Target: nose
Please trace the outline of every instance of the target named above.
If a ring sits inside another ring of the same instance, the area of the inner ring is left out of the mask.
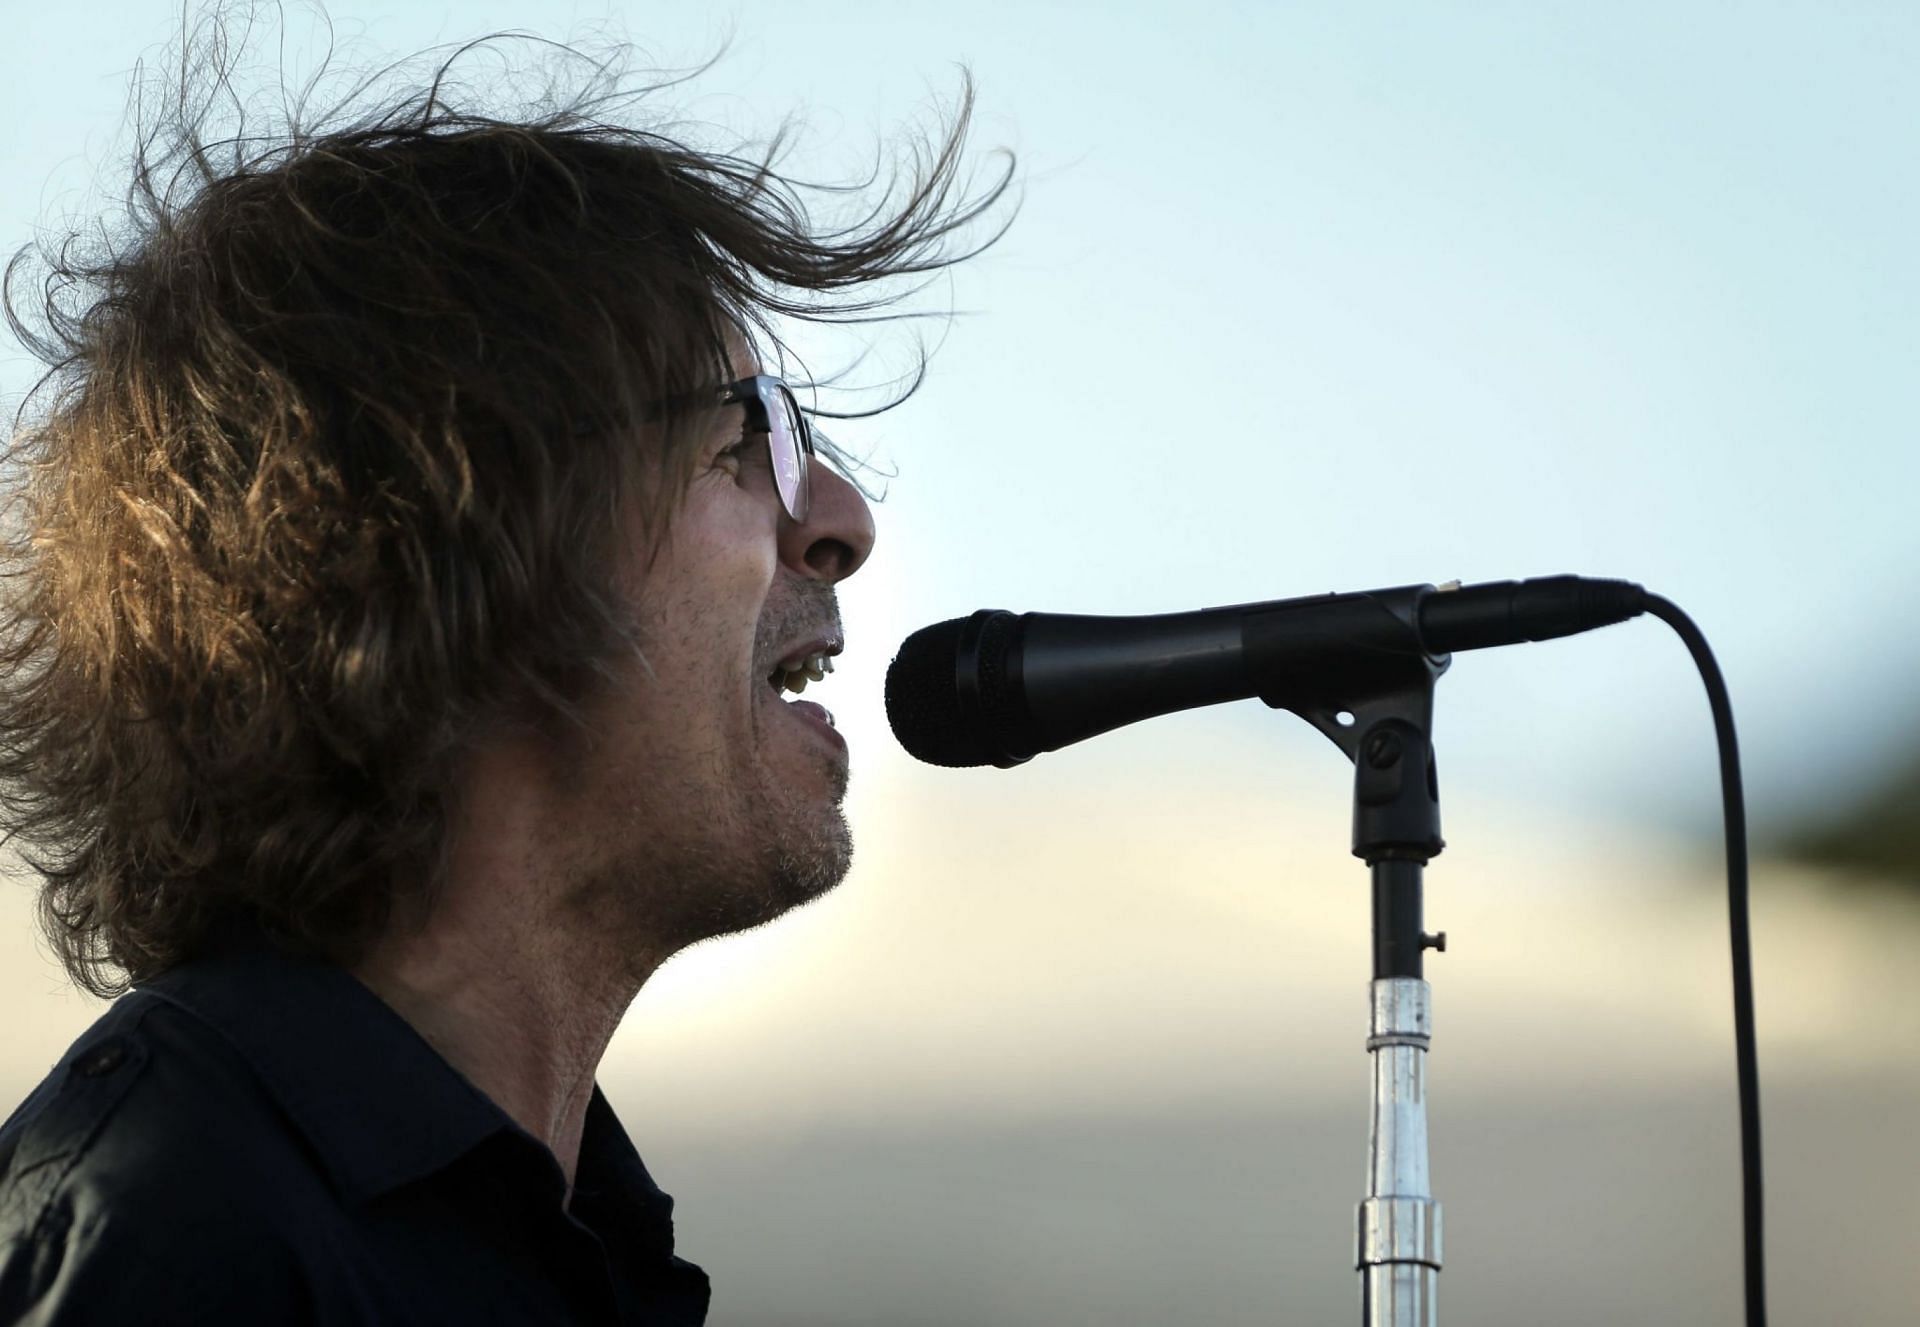
[[[779,540],[781,558],[792,570],[808,578],[833,583],[852,575],[868,558],[876,535],[870,507],[858,489],[829,465],[816,458],[809,471],[810,499],[807,520],[798,523],[782,515]]]

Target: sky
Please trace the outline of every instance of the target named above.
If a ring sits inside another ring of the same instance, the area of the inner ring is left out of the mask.
[[[978,608],[1133,615],[1379,586],[1576,573],[1635,579],[1691,611],[1716,647],[1734,695],[1759,835],[1785,831],[1879,774],[1920,712],[1909,678],[1920,629],[1898,606],[1919,558],[1916,339],[1915,57],[1920,15],[1905,5],[1845,5],[569,4],[333,4],[335,55],[346,66],[496,29],[631,40],[664,68],[721,62],[661,105],[725,138],[764,139],[784,114],[802,116],[796,173],[845,178],[951,110],[965,66],[976,82],[975,162],[984,180],[1004,147],[1018,159],[1020,211],[1005,239],[915,302],[935,351],[928,383],[905,406],[833,433],[897,473],[879,514],[880,555],[846,590],[852,681],[869,687],[909,630]],[[1708,834],[1719,807],[1707,710],[1678,640],[1646,620],[1576,641],[1460,657],[1441,687],[1435,734],[1449,793],[1540,800],[1569,811]],[[11,131],[0,149],[0,229],[11,247],[63,213],[89,215],[123,155],[127,78],[178,26],[170,4],[95,4],[81,24],[58,6],[23,8],[0,64]],[[1163,724],[1203,738],[1230,728],[1269,734],[1276,760],[1344,777],[1305,726],[1250,702]],[[310,9],[289,8],[287,68],[309,72],[324,44]],[[897,325],[872,338],[867,387],[910,362],[912,330]],[[867,341],[800,336],[811,367],[846,364]],[[17,397],[33,367],[16,352],[0,359],[0,391]],[[829,409],[877,398],[823,395]]]
[[[1690,611],[1718,652],[1738,716],[1758,838],[1786,831],[1873,778],[1920,721],[1910,575],[1920,564],[1916,137],[1920,9],[1900,4],[1489,4],[354,3],[338,0],[333,34],[347,65],[497,29],[632,40],[668,69],[726,57],[658,104],[713,141],[759,141],[795,113],[794,173],[844,179],[943,121],[971,71],[977,180],[1015,153],[1019,210],[1004,238],[908,305],[933,319],[792,341],[821,374],[866,350],[869,387],[912,362],[916,329],[935,350],[921,391],[881,417],[828,425],[836,440],[890,471],[872,561],[840,589],[849,648],[822,693],[852,745],[856,868],[839,892],[776,928],[688,953],[651,982],[609,1056],[608,1080],[648,1125],[689,1221],[726,1246],[701,1183],[723,1191],[744,1144],[917,1122],[947,1140],[1038,1119],[1184,1119],[1190,1150],[1226,1109],[1363,1121],[1364,869],[1346,855],[1351,775],[1343,758],[1299,720],[1250,702],[1161,718],[1004,771],[929,770],[893,745],[879,699],[887,660],[910,631],[979,608],[1140,615],[1341,590],[1574,573],[1638,580]],[[1512,1230],[1525,1201],[1466,1164],[1503,1111],[1585,1121],[1600,1103],[1707,1101],[1683,1128],[1649,1105],[1577,1162],[1624,1177],[1579,1233],[1596,1242],[1680,1225],[1731,1232],[1731,1076],[1712,732],[1702,689],[1677,638],[1645,619],[1571,640],[1460,655],[1439,688],[1435,730],[1448,849],[1430,869],[1428,916],[1455,944],[1431,963],[1437,1016],[1435,1191],[1487,1223],[1448,1242],[1470,1269],[1495,1241],[1542,1277],[1582,1274],[1555,1241]],[[1884,1027],[1912,1024],[1911,907],[1763,862],[1755,898],[1763,1070],[1785,1114],[1769,1145],[1781,1169],[1782,1293],[1860,1323],[1901,1322],[1904,1254],[1880,1232],[1912,1230],[1911,1184],[1881,1172],[1920,1087],[1885,1059]],[[0,52],[0,246],[97,209],[123,158],[128,77],[175,32],[173,5],[19,6]],[[92,1014],[27,957],[19,898],[3,975],[13,1007],[39,1011],[0,1037],[0,1076],[26,1084]],[[1107,1256],[1070,1238],[1123,1206],[1056,1176],[1034,1248]],[[1725,1293],[1725,1240],[1681,1270],[1609,1294]],[[1552,1176],[1560,1140],[1520,1131],[1505,1176]],[[1209,1189],[1219,1239],[1250,1210],[1307,1212],[1309,1197],[1238,1202]],[[1057,1290],[1066,1302],[1159,1265],[1146,1256]],[[1673,1320],[1593,1290],[1594,1322]],[[17,399],[34,367],[0,341],[0,394]],[[285,49],[299,72],[320,47],[296,6]],[[1334,1180],[1344,1230],[1360,1181],[1358,1150]],[[966,1243],[943,1238],[927,1265],[964,1268]],[[842,1321],[899,1321],[828,1297]],[[1492,1324],[1512,1287],[1467,1303]],[[859,408],[872,395],[822,393],[825,408]]]

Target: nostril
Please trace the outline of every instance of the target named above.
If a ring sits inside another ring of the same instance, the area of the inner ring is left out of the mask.
[[[805,555],[805,560],[810,568],[821,575],[837,579],[845,577],[857,564],[858,557],[854,549],[846,543],[836,539],[822,538],[810,545]]]

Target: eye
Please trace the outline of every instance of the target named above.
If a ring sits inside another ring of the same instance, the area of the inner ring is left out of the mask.
[[[733,412],[728,412],[732,417],[724,420],[724,434],[719,427],[714,430],[726,440],[724,444],[711,453],[713,463],[717,465],[736,464],[748,445],[751,435],[747,427],[747,421]]]
[[[760,455],[765,456],[767,448],[767,434],[749,429],[741,434],[738,439],[716,453],[716,464],[737,468],[744,462],[752,462],[756,454],[754,450],[757,446]]]

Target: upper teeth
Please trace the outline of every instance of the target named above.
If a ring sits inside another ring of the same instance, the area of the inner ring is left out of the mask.
[[[773,678],[777,688],[783,687],[797,694],[803,692],[808,682],[822,680],[826,674],[834,671],[830,655],[823,652],[805,656],[796,664],[784,664],[776,665]]]

